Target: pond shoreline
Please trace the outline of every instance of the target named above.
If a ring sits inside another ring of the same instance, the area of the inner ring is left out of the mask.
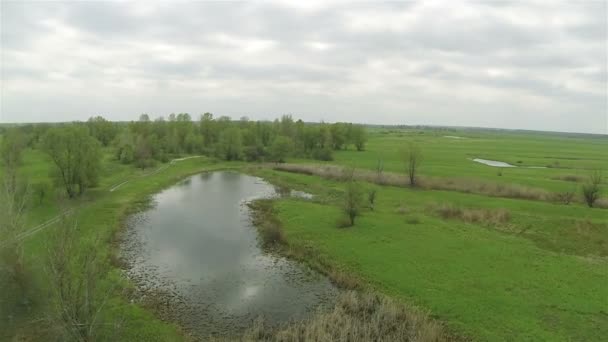
[[[178,288],[172,288],[170,282],[160,279],[155,279],[156,270],[152,269],[141,274],[131,272],[135,262],[135,256],[140,248],[134,238],[134,231],[133,226],[137,221],[139,216],[143,216],[155,207],[154,201],[156,196],[166,191],[192,179],[197,176],[196,172],[194,175],[186,175],[179,181],[155,192],[134,206],[123,219],[121,237],[118,246],[120,268],[123,275],[134,287],[129,299],[134,302],[151,311],[162,320],[167,322],[176,323],[192,338],[201,338],[205,336],[196,333],[191,325],[185,324],[189,315],[192,315],[195,309],[188,299],[180,295]],[[247,212],[243,215],[248,216],[248,221],[253,224],[255,214],[248,204],[267,197],[265,193],[261,195],[243,199],[239,205]],[[288,262],[295,263],[301,267],[310,268],[307,264],[264,248],[265,253],[276,255],[274,258],[284,259]],[[272,183],[243,169],[231,170],[248,177],[254,177],[263,180],[266,186],[273,187]],[[204,175],[213,175],[226,170],[217,169],[210,171],[204,171],[197,174]],[[257,228],[254,224],[256,240],[261,241]],[[309,272],[316,272],[311,268]],[[324,276],[320,272],[318,276]],[[159,286],[149,285],[153,283]],[[216,336],[224,336],[220,335],[212,334]]]

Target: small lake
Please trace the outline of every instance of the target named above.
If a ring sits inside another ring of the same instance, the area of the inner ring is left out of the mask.
[[[160,315],[178,322],[198,337],[213,335],[235,335],[247,328],[256,318],[263,316],[269,324],[276,324],[306,318],[322,306],[331,306],[339,291],[327,279],[299,263],[262,250],[258,241],[256,228],[251,223],[250,212],[245,203],[256,198],[276,196],[275,188],[259,178],[233,172],[213,172],[193,176],[155,195],[152,208],[130,217],[122,246],[123,259],[127,262],[127,274],[138,286],[143,296],[150,296],[155,292],[160,292]],[[296,193],[292,195],[308,198],[302,194]]]
[[[476,158],[471,160],[473,160],[473,161],[484,164],[489,166],[498,167],[516,167],[516,166],[505,162]]]

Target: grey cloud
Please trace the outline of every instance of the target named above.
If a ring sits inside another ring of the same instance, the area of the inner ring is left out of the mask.
[[[340,4],[310,10],[270,3],[192,2],[173,3],[113,2],[5,2],[2,7],[3,99],[0,121],[85,119],[92,113],[106,112],[109,118],[131,119],[144,111],[155,113],[218,110],[236,117],[246,114],[253,118],[290,112],[309,120],[370,122],[370,112],[388,123],[403,123],[409,119],[417,123],[483,125],[493,121],[505,127],[586,131],[608,134],[605,88],[606,84],[606,2],[548,4],[504,1],[458,4],[443,8],[425,2]],[[371,21],[376,29],[352,28],[352,18]],[[582,109],[594,124],[584,125],[577,120]],[[543,97],[542,115],[529,96]],[[468,93],[460,89],[474,89],[485,94]],[[404,25],[399,14],[409,21]],[[490,71],[504,74],[489,76]],[[527,122],[510,118],[528,118]]]

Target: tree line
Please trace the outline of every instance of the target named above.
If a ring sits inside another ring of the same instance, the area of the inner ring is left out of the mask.
[[[60,186],[70,198],[81,195],[86,189],[97,185],[104,149],[112,151],[114,159],[124,164],[131,164],[144,170],[158,163],[164,163],[175,157],[188,154],[205,155],[229,161],[240,160],[251,162],[285,162],[289,157],[314,159],[327,161],[333,159],[333,151],[351,147],[359,151],[364,150],[367,139],[365,127],[349,123],[305,123],[301,120],[294,120],[290,114],[273,121],[251,121],[244,117],[236,121],[226,116],[215,117],[210,113],[202,114],[199,120],[194,120],[187,112],[153,119],[143,113],[136,122],[111,122],[100,116],[92,117],[88,121],[63,124],[31,124],[5,129],[4,138],[7,158],[11,158],[11,151],[28,147],[41,149],[49,156],[55,167],[52,176],[56,186]],[[41,195],[45,189],[40,189]]]

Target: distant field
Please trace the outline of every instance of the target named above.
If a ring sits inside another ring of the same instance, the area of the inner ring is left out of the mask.
[[[377,130],[372,133],[364,152],[359,152],[352,150],[340,151],[335,154],[335,163],[371,169],[375,169],[379,158],[384,161],[385,171],[404,172],[404,164],[401,151],[410,140],[418,143],[423,151],[421,175],[456,178],[479,179],[507,183],[513,183],[555,191],[572,190],[572,182],[552,179],[564,175],[572,175],[585,177],[594,169],[604,169],[608,175],[608,136],[563,135],[543,133],[521,133],[459,130],[459,131],[407,130],[399,131]],[[472,158],[478,158],[502,161],[518,166],[517,168],[496,168],[473,162]],[[539,166],[548,168],[544,169],[528,168]]]

